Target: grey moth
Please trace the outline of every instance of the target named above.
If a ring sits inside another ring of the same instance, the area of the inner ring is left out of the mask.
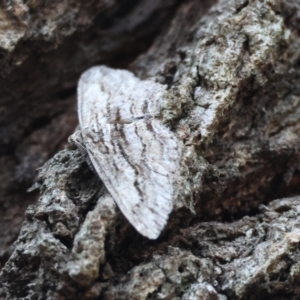
[[[181,146],[175,135],[169,128],[165,126],[159,118],[163,100],[166,94],[166,86],[149,80],[140,80],[133,73],[123,70],[116,70],[103,66],[95,66],[83,73],[78,83],[78,111],[80,130],[73,135],[73,139],[80,147],[84,147],[91,163],[121,211],[138,232],[151,239],[156,239],[164,228],[173,207],[174,185],[177,176],[181,154]],[[81,141],[77,142],[79,134]]]

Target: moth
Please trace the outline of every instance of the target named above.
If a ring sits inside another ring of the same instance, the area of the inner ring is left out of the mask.
[[[116,70],[103,66],[95,66],[83,73],[78,84],[78,111],[80,130],[74,134],[72,139],[80,147],[85,150],[94,169],[99,176],[121,211],[138,232],[151,239],[156,239],[165,226],[169,215],[173,208],[174,183],[178,175],[179,163],[181,155],[181,146],[175,135],[169,128],[165,126],[159,118],[163,101],[166,96],[166,86],[149,80],[140,80],[131,72],[124,70]]]

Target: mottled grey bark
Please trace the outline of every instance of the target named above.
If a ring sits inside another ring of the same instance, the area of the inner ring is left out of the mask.
[[[8,299],[266,299],[298,299],[300,274],[299,258],[300,228],[299,190],[300,74],[300,44],[299,31],[300,1],[282,0],[243,1],[239,0],[191,1],[173,4],[172,10],[160,7],[165,17],[154,23],[147,13],[141,15],[140,26],[135,23],[134,9],[117,14],[113,3],[105,2],[109,7],[91,5],[80,18],[70,16],[70,20],[87,20],[87,16],[102,14],[97,21],[107,20],[100,31],[91,23],[82,22],[70,34],[71,40],[62,41],[55,52],[40,54],[50,66],[46,75],[35,77],[42,82],[40,90],[33,93],[31,105],[37,105],[42,112],[47,110],[51,90],[62,91],[64,86],[72,87],[79,72],[90,64],[102,63],[128,68],[141,78],[151,78],[169,86],[169,96],[162,114],[163,121],[173,129],[185,145],[174,208],[166,229],[157,241],[150,241],[137,234],[108,196],[104,198],[101,182],[89,168],[73,144],[59,152],[40,169],[36,186],[40,191],[39,201],[29,207],[13,253],[3,268],[0,279]],[[153,43],[145,45],[144,54],[138,54],[141,41],[133,32],[151,36],[157,28]],[[92,42],[76,33],[83,24],[101,36]],[[52,127],[59,131],[56,108],[65,111],[70,102],[59,108],[52,96]],[[117,54],[127,53],[124,44],[131,38],[135,39],[126,58],[116,61]],[[73,76],[57,78],[64,62],[72,71]],[[75,47],[72,63],[61,58],[71,46]],[[16,131],[10,131],[17,144],[22,134],[20,124],[15,124]],[[80,55],[85,48],[87,63]],[[132,33],[129,28],[132,21],[136,25]],[[71,13],[74,6],[67,2]],[[60,6],[52,3],[58,12]],[[135,5],[147,5],[145,1]]]
[[[0,1],[0,86],[1,90],[0,105],[0,226],[3,230],[0,235],[0,266],[4,263],[12,253],[13,241],[17,238],[27,206],[37,200],[38,193],[27,194],[26,190],[32,185],[36,176],[36,169],[41,166],[58,151],[62,149],[68,137],[77,125],[76,98],[76,87],[79,76],[86,69],[96,64],[108,64],[112,66],[125,67],[142,51],[148,47],[156,33],[169,23],[178,2],[177,0],[118,1],[108,0],[104,1],[84,0],[45,1],[33,0],[28,1],[16,0]]]

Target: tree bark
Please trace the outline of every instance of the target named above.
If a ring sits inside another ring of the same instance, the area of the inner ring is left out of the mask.
[[[1,271],[2,295],[8,299],[282,299],[298,299],[300,274],[299,258],[300,230],[299,188],[300,76],[300,2],[289,0],[149,1],[116,3],[109,1],[67,1],[45,4],[35,1],[25,3],[17,1],[4,5],[2,13],[7,23],[3,28],[1,48],[4,52],[2,79],[4,120],[1,129],[3,172],[3,185],[1,226],[6,229],[2,235],[2,262],[13,252]],[[99,178],[91,171],[77,148],[70,144],[41,167],[34,187],[40,190],[39,201],[29,206],[18,238],[12,248],[11,242],[23,218],[15,219],[35,197],[30,195],[20,204],[24,193],[18,192],[20,186],[24,188],[34,179],[34,169],[57,151],[76,125],[75,102],[75,84],[80,72],[95,63],[128,69],[141,79],[150,79],[168,86],[169,97],[162,112],[162,119],[184,144],[173,210],[166,228],[156,242],[140,236],[121,214],[109,195],[99,199],[102,187]]]

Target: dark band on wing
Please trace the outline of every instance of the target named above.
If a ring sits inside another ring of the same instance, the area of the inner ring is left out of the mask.
[[[118,145],[120,152],[126,161],[131,167],[134,171],[135,173],[136,178],[139,174],[138,170],[135,165],[130,162],[129,158],[124,149],[120,143],[118,143]],[[135,179],[134,184],[135,187],[137,191],[140,196],[140,200],[143,201],[144,201],[143,197],[143,193],[139,186],[137,179]]]
[[[148,99],[145,99],[144,103],[143,104],[142,111],[145,115],[148,109]]]
[[[120,123],[121,118],[120,109],[121,108],[117,107],[116,115],[116,119],[114,120],[116,123]]]
[[[147,120],[146,122],[146,126],[147,128],[150,132],[154,133],[155,136],[155,132],[153,127],[151,123],[151,120]]]
[[[130,112],[133,116],[134,114],[133,108],[135,106],[132,104],[130,107]],[[131,100],[130,97],[129,100]]]
[[[128,164],[131,166],[135,173],[135,175],[138,175],[138,172],[135,166],[130,162],[129,158],[124,149],[122,145],[116,141],[115,146],[118,147],[120,152]]]
[[[110,101],[107,101],[106,106],[106,115],[107,113],[106,117],[111,115],[111,112]]]
[[[146,149],[147,148],[145,143],[143,141],[142,136],[141,138],[137,131],[137,126],[135,126],[134,129],[135,134],[138,136],[141,142],[143,147],[142,152],[142,157],[145,157],[145,153]]]
[[[119,128],[118,129],[120,137],[122,138],[125,144],[125,145],[129,145],[129,143],[127,139],[126,135],[124,131],[124,126],[123,124],[119,124]]]
[[[144,202],[143,193],[139,186],[139,184],[137,180],[138,179],[135,179],[134,184],[135,187],[140,197],[140,201],[143,202]]]

